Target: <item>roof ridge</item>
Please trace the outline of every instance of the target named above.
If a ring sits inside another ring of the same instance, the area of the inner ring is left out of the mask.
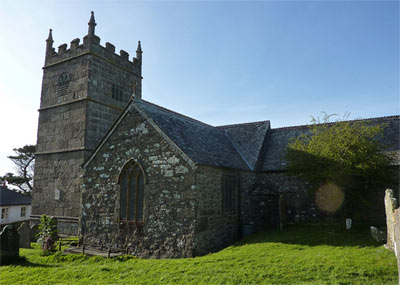
[[[270,123],[270,120],[264,120],[262,121],[249,122],[245,123],[232,124],[216,126],[214,127],[218,128],[226,128],[240,126],[253,125],[263,123]]]
[[[171,110],[161,106],[145,100],[141,99],[136,101],[137,102],[144,102],[155,107],[160,109],[163,111],[176,115],[197,123],[200,123],[209,127],[216,128],[213,126],[208,124],[201,121],[188,116]]]
[[[391,115],[393,116],[388,116],[376,117],[368,118],[362,119],[364,118],[348,120],[342,121],[338,121],[341,122],[350,122],[365,121],[369,121],[381,119],[389,120],[394,119],[400,119],[400,115]],[[272,131],[279,130],[301,129],[303,129],[308,128],[313,126],[315,125],[314,124],[307,124],[305,125],[290,126],[275,128],[271,128]],[[316,125],[330,124],[334,124],[339,122],[330,122],[328,123],[321,123],[315,124]]]

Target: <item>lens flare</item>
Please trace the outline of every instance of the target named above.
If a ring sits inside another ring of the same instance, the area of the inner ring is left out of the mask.
[[[317,205],[320,210],[330,213],[333,213],[337,211],[341,206],[344,200],[344,193],[339,186],[333,183],[328,183],[323,185],[316,191],[315,196],[315,200]]]

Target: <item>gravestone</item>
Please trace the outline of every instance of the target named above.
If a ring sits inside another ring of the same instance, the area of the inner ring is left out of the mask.
[[[18,260],[19,256],[19,236],[17,231],[13,225],[6,225],[0,233],[0,265],[13,263],[14,261]]]
[[[373,226],[370,226],[370,229],[371,235],[378,243],[382,243],[386,242],[386,238],[387,238],[386,232],[382,231],[377,228]]]
[[[19,247],[22,248],[31,248],[30,245],[30,239],[31,239],[30,235],[31,231],[30,228],[26,222],[23,222],[19,228],[18,227],[19,239]]]

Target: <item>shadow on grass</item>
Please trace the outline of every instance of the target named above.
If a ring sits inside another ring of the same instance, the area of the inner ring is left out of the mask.
[[[41,264],[33,263],[27,260],[24,256],[20,256],[20,257],[13,259],[7,261],[2,263],[1,266],[12,266],[31,267],[38,267],[45,268],[56,267],[60,267],[57,265]]]
[[[368,225],[353,228],[347,231],[342,225],[334,224],[298,224],[296,225],[286,225],[283,231],[277,230],[266,230],[247,237],[238,242],[238,245],[271,242],[289,244],[294,244],[312,246],[324,245],[344,247],[352,247],[356,246],[360,247],[381,246],[382,244],[377,243],[371,236]]]

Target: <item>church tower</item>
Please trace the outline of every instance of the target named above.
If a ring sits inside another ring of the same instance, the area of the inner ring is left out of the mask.
[[[53,37],[51,28],[46,43],[46,51],[40,104],[34,179],[34,185],[32,205],[32,222],[37,223],[42,214],[51,215],[57,218],[60,233],[69,234],[77,234],[83,170],[81,166],[87,157],[99,142],[126,105],[132,95],[141,97],[141,84],[142,50],[139,42],[136,52],[136,58],[130,59],[127,51],[121,50],[119,54],[115,54],[115,46],[107,42],[104,47],[100,45],[100,38],[95,35],[96,22],[92,11],[88,26],[88,32],[81,45],[79,38],[72,40],[68,50],[67,44],[59,45],[57,53],[53,47]]]

